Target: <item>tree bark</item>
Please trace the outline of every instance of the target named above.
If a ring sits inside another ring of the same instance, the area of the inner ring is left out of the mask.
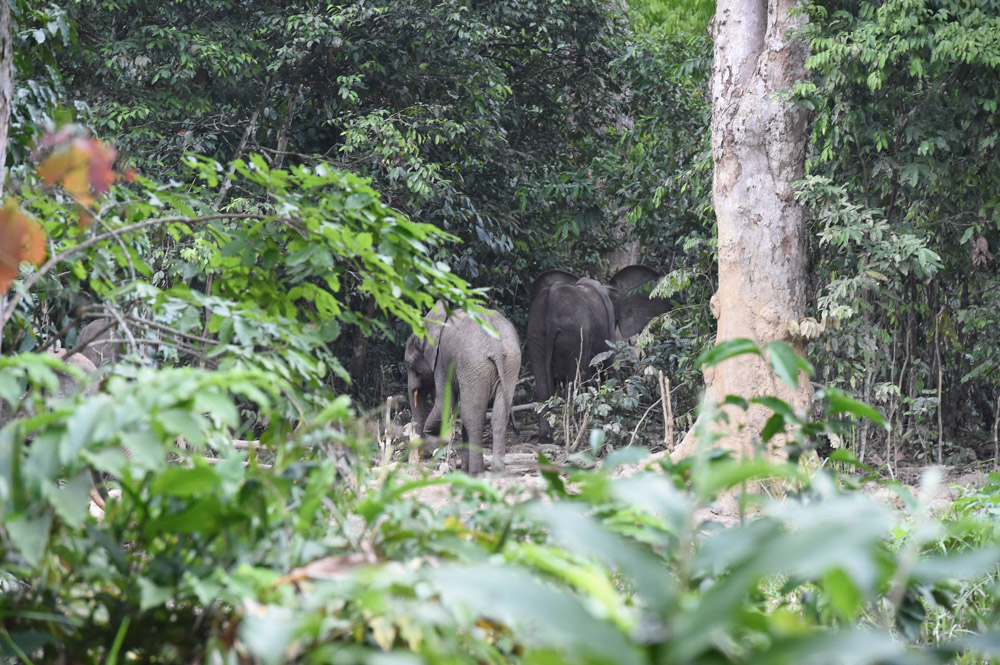
[[[801,353],[802,341],[793,337],[788,324],[804,318],[806,311],[806,230],[804,209],[794,200],[792,184],[803,177],[807,134],[807,111],[782,94],[805,76],[806,44],[790,39],[790,31],[802,25],[806,17],[791,13],[798,0],[718,0],[714,26],[715,38],[712,90],[713,205],[716,213],[718,232],[719,287],[712,299],[712,313],[718,319],[717,342],[748,337],[761,346],[772,340],[785,340]],[[809,382],[803,374],[796,390],[775,379],[764,358],[744,354],[705,371],[707,397],[718,402],[731,393],[748,399],[768,394],[782,398],[803,413],[810,404]],[[732,408],[721,445],[748,456],[771,410],[755,404],[746,413]],[[681,457],[695,451],[695,443],[690,432],[674,454]]]
[[[272,168],[277,169],[282,167],[288,143],[288,137],[295,114],[297,110],[301,94],[302,84],[298,83],[288,97],[284,119],[279,134],[275,153],[275,157]]]
[[[13,98],[13,83],[14,75],[11,9],[10,0],[0,0],[0,195],[2,195],[5,186],[7,145]]]
[[[243,156],[248,142],[250,138],[256,131],[258,119],[267,102],[272,82],[272,78],[268,78],[260,101],[252,113],[240,142],[232,159],[234,162]],[[236,169],[235,165],[231,163],[214,203],[214,207],[218,209],[224,200],[227,193],[231,186]]]

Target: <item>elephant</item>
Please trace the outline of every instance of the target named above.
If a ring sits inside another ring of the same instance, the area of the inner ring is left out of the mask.
[[[535,379],[535,399],[540,403],[548,400],[560,385],[569,385],[578,374],[582,380],[592,376],[591,360],[600,353],[608,350],[607,342],[630,337],[640,332],[651,319],[669,309],[670,300],[652,297],[638,289],[660,275],[648,266],[632,265],[619,270],[606,286],[590,278],[579,278],[562,270],[550,270],[543,273],[533,282],[529,290],[530,302],[527,329],[529,357]],[[551,428],[543,412],[539,421],[539,441],[551,441]]]
[[[512,401],[521,361],[520,341],[514,326],[500,313],[488,309],[482,317],[498,336],[493,336],[464,311],[447,312],[439,301],[424,320],[428,335],[428,340],[411,335],[406,344],[405,357],[408,381],[408,397],[413,407],[413,419],[419,434],[434,433],[441,425],[446,384],[451,374],[453,394],[457,395],[465,442],[460,454],[462,468],[472,475],[481,474],[485,469],[482,447],[487,408],[493,402],[492,433],[494,469],[503,469],[508,419],[513,424]]]
[[[88,323],[78,333],[76,342],[77,346],[84,345],[78,352],[89,359],[97,367],[117,363],[120,357],[119,345],[111,341],[118,325],[113,318],[99,318]]]

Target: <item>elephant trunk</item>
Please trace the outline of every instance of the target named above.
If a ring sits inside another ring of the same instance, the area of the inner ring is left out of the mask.
[[[411,376],[408,381],[408,391],[410,396],[412,419],[416,427],[416,433],[422,434],[427,420],[430,413],[433,391],[433,387],[428,387],[419,378]]]

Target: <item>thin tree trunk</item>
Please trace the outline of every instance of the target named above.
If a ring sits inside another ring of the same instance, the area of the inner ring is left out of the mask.
[[[801,353],[802,343],[790,335],[789,324],[803,319],[806,312],[806,230],[804,209],[794,200],[792,184],[803,177],[807,134],[807,111],[780,93],[805,77],[806,45],[790,39],[790,31],[800,26],[806,17],[791,12],[799,3],[793,0],[718,0],[715,21],[715,48],[712,78],[712,145],[714,166],[713,199],[718,231],[719,287],[712,299],[712,313],[718,320],[717,342],[747,337],[762,345],[773,340],[785,340]],[[705,373],[707,395],[719,402],[729,393],[748,398],[769,394],[782,398],[802,413],[810,404],[809,382],[803,374],[795,390],[776,380],[763,359],[746,354],[726,361]],[[771,411],[756,404],[747,413],[732,409],[721,445],[747,456]],[[690,432],[674,455],[689,455],[696,449]]]
[[[349,374],[359,388],[364,382],[365,372],[367,365],[367,352],[369,340],[369,335],[364,332],[360,326],[356,326],[354,333],[353,353],[349,365]],[[376,310],[376,304],[375,299],[371,296],[365,296],[365,301],[364,308],[366,319],[372,320]]]
[[[250,137],[254,134],[260,114],[267,101],[271,85],[271,79],[269,78],[266,84],[260,101],[252,113],[240,142],[233,157],[233,161],[240,159],[243,155]],[[227,173],[214,203],[214,206],[217,210],[224,200],[226,195],[232,184],[232,179],[235,173],[235,166],[231,165]]]
[[[8,135],[13,99],[13,82],[14,78],[13,57],[12,26],[10,0],[0,0],[0,196],[2,196],[5,184]]]
[[[934,334],[935,352],[935,357],[938,379],[937,384],[937,396],[938,400],[937,409],[938,438],[937,443],[937,464],[942,464],[943,456],[943,375],[942,360],[940,344],[940,321],[944,311],[944,307],[941,307],[935,319],[935,330]]]
[[[298,105],[302,87],[301,83],[296,85],[293,91],[288,98],[286,111],[277,141],[275,159],[272,167],[278,169],[282,166],[288,143],[288,136]]]

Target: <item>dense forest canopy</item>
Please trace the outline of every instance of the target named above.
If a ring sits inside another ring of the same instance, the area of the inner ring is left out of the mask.
[[[989,0],[814,0],[792,11],[776,0],[746,2],[796,26],[790,37],[804,52],[805,73],[769,98],[804,122],[804,173],[785,198],[804,210],[804,314],[770,340],[717,340],[721,216],[713,208],[713,118],[720,117],[712,63],[734,4],[708,0],[296,1],[0,0],[0,104],[7,145],[0,230],[0,654],[4,662],[369,662],[717,662],[983,662],[998,656],[996,474],[945,508],[935,503],[936,471],[914,490],[925,463],[948,464],[953,474],[995,467],[1000,451],[1000,170],[1000,2]],[[510,320],[523,356],[508,415],[508,475],[493,456],[488,479],[455,473],[447,435],[430,464],[407,446],[421,398],[435,396],[444,436],[455,415],[432,381],[413,390],[410,348],[427,349],[431,371],[439,368],[423,317],[440,299],[442,322]],[[530,333],[535,298],[579,277],[596,279],[609,308],[648,309],[653,322],[636,336],[624,335],[624,314],[614,309],[574,380],[535,401]],[[765,358],[766,379],[740,395],[703,401],[703,375],[743,355]],[[720,424],[748,408],[766,410],[766,425],[747,430],[755,446],[782,444],[779,457],[732,455],[717,438]],[[797,410],[782,386],[809,390],[813,406]],[[554,444],[539,442],[538,416],[551,424]],[[644,472],[631,467],[649,450],[662,452]],[[668,456],[686,434],[693,454]],[[733,142],[753,134],[733,123]]]

